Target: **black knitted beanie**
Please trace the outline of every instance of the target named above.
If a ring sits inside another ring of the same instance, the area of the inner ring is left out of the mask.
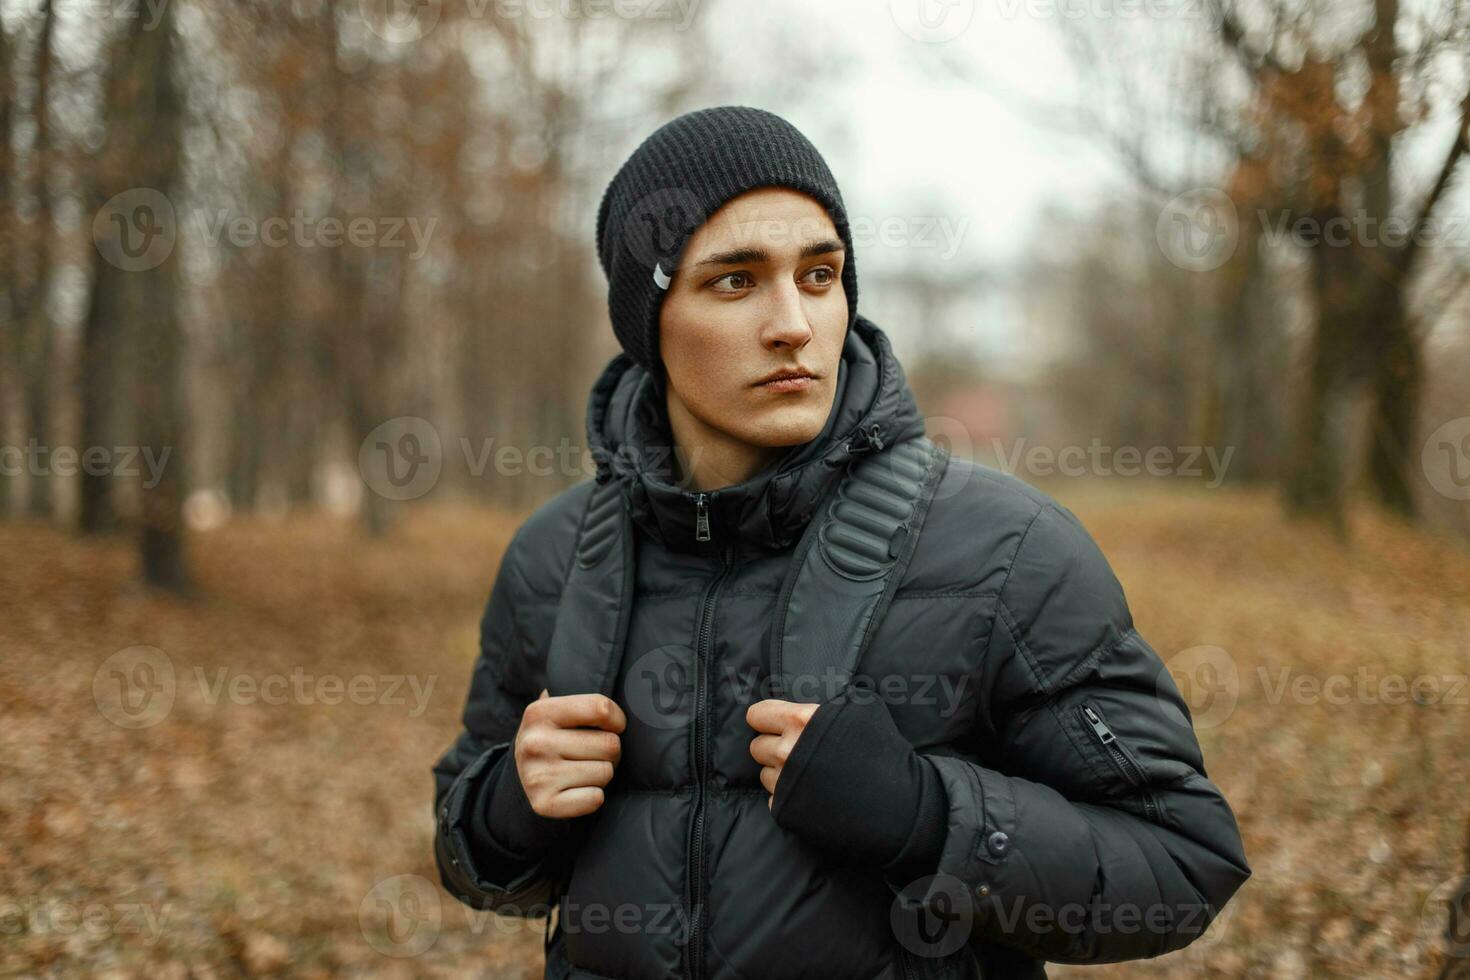
[[[602,198],[597,219],[598,258],[609,281],[608,302],[613,329],[625,353],[661,382],[663,373],[659,354],[658,323],[662,300],[690,236],[719,207],[745,191],[762,186],[780,186],[806,193],[825,207],[847,251],[841,279],[848,299],[849,331],[856,319],[858,295],[855,262],[847,214],[837,184],[820,153],[799,130],[774,113],[746,106],[722,106],[688,112],[661,126],[641,143],[613,177]]]

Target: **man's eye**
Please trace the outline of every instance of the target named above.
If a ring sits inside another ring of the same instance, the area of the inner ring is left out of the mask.
[[[733,292],[753,285],[753,281],[748,273],[742,272],[731,272],[720,277],[710,283],[720,291]],[[721,283],[726,283],[731,280],[738,280],[727,287],[721,287]]]
[[[815,285],[830,285],[835,279],[835,272],[829,267],[823,265],[812,270],[808,273],[808,277],[818,275],[824,277],[815,281]]]

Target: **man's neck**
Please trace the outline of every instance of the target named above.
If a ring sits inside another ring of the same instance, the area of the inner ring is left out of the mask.
[[[674,445],[675,478],[691,491],[710,491],[746,481],[771,464],[786,451],[786,447],[761,447],[744,442],[706,424],[691,414],[680,400],[670,390],[666,396],[667,413]]]

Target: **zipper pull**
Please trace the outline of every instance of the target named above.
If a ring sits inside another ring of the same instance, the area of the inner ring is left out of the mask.
[[[708,515],[706,503],[706,494],[700,492],[696,497],[696,541],[702,542],[711,540]]]
[[[1089,706],[1083,705],[1083,712],[1098,738],[1105,745],[1112,743],[1116,737],[1109,727],[1105,724],[1097,713]]]

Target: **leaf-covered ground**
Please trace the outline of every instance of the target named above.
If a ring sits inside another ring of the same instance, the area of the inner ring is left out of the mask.
[[[514,520],[474,510],[416,511],[380,541],[324,519],[237,523],[190,539],[198,595],[182,601],[137,589],[131,541],[88,542],[40,525],[0,525],[0,975],[145,977],[541,975],[541,926],[470,912],[439,891],[431,854],[430,765],[454,737],[476,645],[476,624]],[[1210,934],[1188,951],[1153,962],[1084,970],[1051,967],[1052,976],[1433,977],[1442,957],[1443,900],[1463,869],[1470,751],[1470,551],[1361,511],[1350,548],[1313,528],[1285,524],[1265,494],[1056,487],[1094,533],[1123,581],[1142,633],[1193,690],[1207,765],[1239,813],[1255,875]]]

